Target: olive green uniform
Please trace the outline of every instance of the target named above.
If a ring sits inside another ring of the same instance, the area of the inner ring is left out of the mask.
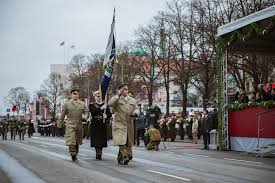
[[[2,140],[7,140],[8,125],[8,122],[6,120],[2,120],[0,123],[0,130],[2,138]]]
[[[24,140],[24,136],[26,132],[26,122],[22,120],[18,120],[20,121],[17,121],[17,125],[19,138],[20,140]]]
[[[66,103],[65,102],[64,108],[57,126],[58,128],[62,128],[62,126],[66,121],[66,126],[65,137],[66,145],[69,146],[69,153],[76,156],[77,155],[79,151],[79,147],[82,143],[83,137],[82,115],[86,115],[83,117],[87,119],[88,111],[87,106],[86,108],[85,103],[79,100],[75,101],[73,99]],[[65,116],[67,116],[67,118],[64,123]]]
[[[10,127],[11,139],[15,140],[16,133],[17,129],[16,130],[17,126],[16,123],[18,122],[15,120],[10,120],[9,123]]]

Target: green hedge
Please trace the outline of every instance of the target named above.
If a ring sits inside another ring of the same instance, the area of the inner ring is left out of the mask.
[[[268,109],[275,107],[275,105],[271,99],[270,101],[254,102],[248,103],[250,104],[244,103],[239,103],[229,104],[224,107],[229,111],[235,111],[242,110],[247,108],[260,107]]]

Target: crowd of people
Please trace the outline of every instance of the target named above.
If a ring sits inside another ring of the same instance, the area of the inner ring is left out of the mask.
[[[235,102],[242,103],[260,102],[265,101],[273,101],[274,104],[275,102],[275,88],[272,88],[272,83],[270,82],[266,84],[267,86],[266,90],[264,89],[264,85],[262,84],[258,84],[258,86],[254,86],[252,91],[251,94],[250,99],[248,96],[244,88],[240,88],[240,89],[235,95]]]
[[[154,119],[156,120],[152,120],[152,110],[146,110],[147,114],[145,116],[142,112],[136,121],[137,125],[137,132],[136,141],[138,146],[140,143],[140,138],[145,141],[145,144],[147,144],[148,139],[145,138],[144,133],[145,135],[149,125],[152,125],[156,129],[160,131],[161,138],[164,142],[170,139],[173,143],[178,135],[182,141],[187,136],[188,139],[192,140],[193,143],[197,144],[199,138],[203,137],[204,144],[204,148],[207,149],[210,142],[210,131],[218,128],[218,114],[216,109],[215,109],[209,113],[207,109],[202,112],[196,112],[190,111],[184,118],[183,113],[172,113],[167,115],[163,115],[159,114],[161,116]],[[156,116],[155,113],[153,116]],[[159,110],[154,110],[157,111]]]

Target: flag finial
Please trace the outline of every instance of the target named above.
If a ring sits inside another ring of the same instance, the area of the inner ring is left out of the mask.
[[[114,7],[113,17],[113,21],[115,21],[115,9]]]

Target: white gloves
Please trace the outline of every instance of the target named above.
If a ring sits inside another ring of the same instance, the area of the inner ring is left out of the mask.
[[[102,110],[107,108],[107,105],[105,104],[101,106],[100,109]]]
[[[107,114],[103,113],[103,119],[107,119]]]

